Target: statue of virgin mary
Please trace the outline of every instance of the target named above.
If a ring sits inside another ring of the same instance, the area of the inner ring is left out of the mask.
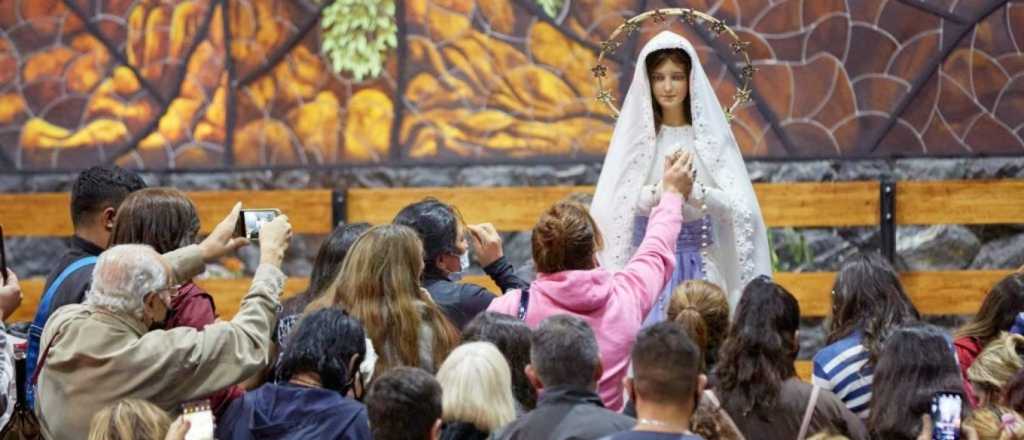
[[[620,112],[593,199],[591,213],[603,235],[605,247],[599,255],[600,264],[611,271],[620,270],[633,254],[645,234],[647,217],[660,198],[660,187],[665,157],[682,149],[694,154],[696,174],[693,190],[683,206],[684,223],[677,241],[676,268],[647,319],[647,323],[663,320],[673,289],[685,280],[702,279],[717,285],[726,292],[731,309],[735,309],[745,285],[757,275],[771,275],[770,253],[762,215],[739,149],[724,112],[690,42],[680,35],[665,30],[652,38],[643,48],[637,60],[634,76]]]

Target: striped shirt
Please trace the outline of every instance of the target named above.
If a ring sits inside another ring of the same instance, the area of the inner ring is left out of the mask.
[[[869,358],[869,353],[861,343],[862,335],[859,331],[851,335],[825,347],[816,354],[813,359],[813,383],[834,393],[845,404],[848,409],[862,419],[867,419],[869,415],[870,402],[872,394],[871,389],[873,377],[873,368],[867,365]]]

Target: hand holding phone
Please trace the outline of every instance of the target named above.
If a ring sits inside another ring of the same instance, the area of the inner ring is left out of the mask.
[[[960,392],[950,391],[940,391],[933,394],[931,401],[931,409],[932,433],[931,438],[934,440],[961,440],[961,423],[963,412],[963,397]]]
[[[254,243],[259,241],[259,232],[263,224],[268,223],[281,214],[281,211],[277,209],[241,209],[236,229],[235,235],[239,237],[243,237]]]

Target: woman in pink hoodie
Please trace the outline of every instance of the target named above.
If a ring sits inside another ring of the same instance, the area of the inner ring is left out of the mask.
[[[687,153],[678,153],[666,158],[662,198],[651,214],[644,239],[622,271],[612,273],[598,266],[596,254],[602,243],[601,235],[585,206],[570,202],[559,202],[543,213],[532,232],[533,258],[538,275],[526,291],[512,291],[494,300],[487,310],[518,316],[533,329],[548,316],[570,313],[583,319],[594,329],[600,350],[603,372],[598,384],[598,391],[606,407],[618,411],[623,407],[622,381],[628,369],[630,352],[645,317],[674,270],[676,245],[682,222],[682,206],[692,187],[693,177],[693,158]]]

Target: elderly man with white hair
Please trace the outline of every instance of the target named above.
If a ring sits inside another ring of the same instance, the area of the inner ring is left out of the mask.
[[[49,319],[42,334],[37,383],[36,411],[45,439],[83,438],[89,430],[90,420],[97,410],[126,398],[147,400],[174,414],[179,413],[179,404],[203,397],[253,376],[269,363],[271,337],[285,277],[280,268],[292,229],[284,215],[264,225],[260,234],[260,264],[238,312],[231,321],[215,323],[200,331],[187,327],[162,330],[162,323],[168,316],[170,297],[178,280],[190,279],[203,271],[205,263],[230,253],[247,242],[244,238],[233,238],[232,233],[239,214],[240,203],[212,232],[204,242],[161,255],[146,245],[120,245],[101,253],[94,269],[92,285],[84,304],[63,306]]]

